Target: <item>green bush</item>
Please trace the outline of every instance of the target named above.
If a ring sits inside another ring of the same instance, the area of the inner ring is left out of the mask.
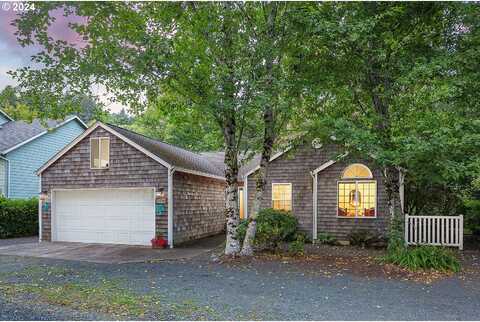
[[[367,247],[376,242],[379,241],[379,237],[370,231],[369,230],[361,229],[354,229],[348,234],[348,238],[351,245],[359,246],[363,247]]]
[[[267,208],[262,210],[258,213],[257,220],[257,229],[254,244],[262,248],[273,249],[277,248],[280,242],[288,242],[294,240],[297,227],[297,219],[293,216],[291,212]],[[242,220],[237,229],[237,237],[242,243],[244,239],[248,225],[248,220]]]
[[[473,200],[467,200],[464,202],[465,214],[465,228],[469,231],[474,235],[480,236],[480,200],[476,200],[472,199]]]
[[[421,269],[433,269],[443,271],[449,271],[458,272],[460,269],[460,265],[454,254],[446,248],[434,246],[418,246],[416,247],[408,247],[398,248],[394,251],[388,252],[386,257],[386,261],[409,269],[413,271]]]
[[[38,201],[36,198],[28,199],[9,199],[1,197],[0,200],[0,239],[18,237],[34,236],[38,234]]]
[[[390,224],[388,238],[387,254],[384,258],[384,261],[398,265],[413,271],[421,269],[433,269],[443,271],[449,271],[458,272],[460,269],[460,265],[457,259],[451,251],[443,247],[431,246],[426,246],[408,247],[405,245],[403,231],[403,216],[396,214]]]
[[[336,240],[334,237],[327,233],[319,233],[317,236],[317,240],[320,244],[324,244],[331,245],[335,244]]]
[[[300,234],[296,234],[296,236],[295,240],[290,243],[288,247],[289,252],[293,255],[299,256],[304,254],[306,237],[304,234],[298,233]]]

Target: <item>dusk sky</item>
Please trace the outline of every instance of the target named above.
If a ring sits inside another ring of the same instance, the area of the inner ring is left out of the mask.
[[[31,56],[42,49],[37,45],[26,47],[21,47],[18,43],[15,35],[16,27],[11,25],[17,15],[10,6],[5,6],[4,1],[0,7],[0,90],[9,85],[15,86],[16,83],[7,72],[22,67],[29,66],[36,67],[31,61]],[[80,37],[68,27],[68,21],[79,20],[79,18],[70,18],[64,17],[59,11],[56,15],[56,21],[51,27],[48,34],[55,39],[61,39],[78,45],[81,41]],[[105,97],[101,100],[113,111],[118,111],[123,107],[119,104],[111,103]],[[106,95],[102,88],[95,88],[94,93],[98,95]]]

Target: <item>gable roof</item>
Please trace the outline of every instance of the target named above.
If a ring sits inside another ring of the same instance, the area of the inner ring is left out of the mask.
[[[220,164],[204,155],[189,151],[142,135],[120,127],[109,124],[107,126],[149,151],[156,155],[178,170],[178,171],[187,172],[191,171],[221,177],[223,178],[224,174],[223,162]]]
[[[36,173],[40,174],[57,160],[96,129],[100,127],[109,132],[166,167],[177,171],[224,180],[224,166],[204,156],[145,136],[123,128],[114,125],[97,122],[81,135],[59,152],[42,166]]]
[[[12,121],[2,124],[0,131],[0,154],[6,154],[35,139],[47,133],[49,129],[57,128],[74,120],[78,121],[83,127],[88,128],[76,115],[63,121],[47,120],[45,127],[37,118],[30,123],[23,121]]]

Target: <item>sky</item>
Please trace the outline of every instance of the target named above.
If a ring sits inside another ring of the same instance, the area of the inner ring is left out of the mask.
[[[25,47],[21,47],[18,43],[15,35],[16,27],[12,25],[13,20],[17,17],[17,13],[13,9],[13,2],[0,2],[0,90],[9,85],[14,86],[18,84],[6,72],[27,66],[36,67],[31,61],[31,56],[40,51],[41,47],[37,45]],[[62,39],[74,44],[81,44],[82,41],[78,34],[68,28],[68,23],[81,21],[80,17],[64,17],[59,11],[54,13],[56,20],[49,30],[49,35],[56,39]],[[103,87],[97,86],[93,89],[94,94],[99,95],[101,99],[112,112],[119,112],[124,106],[117,103],[113,103],[108,100],[109,96]]]

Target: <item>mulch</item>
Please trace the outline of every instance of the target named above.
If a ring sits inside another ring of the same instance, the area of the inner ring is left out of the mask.
[[[382,262],[381,258],[385,255],[385,249],[376,249],[347,246],[315,245],[309,244],[305,246],[305,256],[291,256],[286,252],[258,252],[251,258],[233,258],[221,257],[221,263],[232,267],[254,267],[258,269],[264,268],[271,270],[273,264],[290,264],[290,268],[299,272],[326,277],[332,277],[346,274],[369,279],[381,278],[385,279],[411,281],[420,283],[429,284],[454,276],[464,280],[480,280],[480,250],[470,250],[457,253],[463,270],[458,273],[429,270],[412,271],[395,265]]]

